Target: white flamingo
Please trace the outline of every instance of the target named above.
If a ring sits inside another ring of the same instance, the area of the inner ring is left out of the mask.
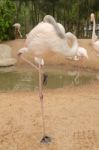
[[[96,51],[99,56],[99,41],[97,36],[95,32],[96,24],[95,17],[94,13],[91,13],[90,17],[92,22],[93,22],[93,26],[92,35],[92,45],[93,47]]]
[[[39,93],[41,104],[42,111],[43,125],[43,130],[44,136],[42,140],[44,141],[49,140],[49,138],[45,133],[45,127],[43,103],[42,85],[41,81],[41,77],[42,71],[41,72],[42,66],[44,63],[43,56],[46,52],[51,51],[55,53],[58,53],[65,56],[66,57],[82,56],[86,57],[88,56],[86,52],[86,55],[84,50],[84,53],[78,49],[78,44],[76,36],[69,32],[65,34],[65,30],[63,26],[59,23],[56,22],[52,16],[47,15],[47,16],[44,17],[44,20],[31,30],[29,34],[27,35],[27,39],[26,39],[24,47],[19,50],[18,55],[19,56],[23,59],[28,63],[34,67],[39,71]],[[36,57],[35,60],[38,65],[39,66],[37,66],[26,59],[21,55],[26,52],[32,52],[35,57]],[[72,47],[69,46],[67,40],[68,38],[72,40]]]
[[[21,28],[21,25],[18,23],[13,24],[13,27],[15,27],[15,32],[18,32],[21,38],[22,38],[22,34],[21,34],[20,28]],[[16,34],[17,34],[17,33]],[[17,35],[16,35],[17,36]]]

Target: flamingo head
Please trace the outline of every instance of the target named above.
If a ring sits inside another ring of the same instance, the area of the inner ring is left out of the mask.
[[[19,50],[17,55],[20,56],[29,50],[27,49],[29,48],[24,47],[20,49]]]
[[[95,18],[95,17],[94,13],[91,13],[90,18],[91,18],[91,22],[93,22]]]
[[[88,54],[86,49],[82,47],[79,47],[77,52],[77,56],[81,58],[87,58],[88,60]]]

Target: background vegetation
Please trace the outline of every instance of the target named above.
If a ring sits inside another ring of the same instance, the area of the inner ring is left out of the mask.
[[[88,29],[90,24],[90,13],[93,12],[95,13],[96,17],[96,21],[98,24],[99,20],[99,0],[0,0],[0,40],[6,40],[13,39],[14,37],[14,31],[13,24],[17,22],[19,22],[21,25],[21,30],[24,38],[27,32],[28,33],[37,23],[41,21],[46,14],[50,14],[51,15],[59,22],[63,24],[66,30],[66,32],[69,31],[75,33],[78,38],[84,38],[90,37],[89,29],[88,31],[87,29],[87,34],[85,36],[84,33],[84,27],[86,26],[87,28]]]

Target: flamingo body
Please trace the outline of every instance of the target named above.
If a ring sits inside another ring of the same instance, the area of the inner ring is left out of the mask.
[[[21,25],[19,23],[15,23],[14,25],[13,23],[13,26],[19,29],[20,29]]]
[[[19,52],[19,53],[32,52],[35,57],[39,57],[42,58],[44,54],[45,53],[50,51],[56,53],[58,53],[65,56],[66,57],[74,57],[78,55],[78,57],[83,55],[85,57],[86,57],[85,53],[81,53],[81,51],[79,49],[78,42],[76,36],[69,32],[67,33],[65,33],[65,29],[64,28],[60,23],[56,23],[54,19],[48,15],[47,17],[44,17],[48,19],[46,20],[46,19],[40,23],[29,32],[31,33],[28,33],[24,48],[20,49]],[[70,39],[72,42],[72,46],[70,47],[68,43],[68,39]],[[48,20],[48,23],[47,21]]]
[[[58,52],[64,55],[66,55],[65,49],[67,49],[67,44],[66,40],[64,40],[57,36],[57,35],[52,25],[46,22],[46,23],[41,22],[41,23],[38,24],[28,35],[26,41],[25,46],[28,47],[29,50],[32,51],[35,56],[40,56],[44,53],[48,51]]]

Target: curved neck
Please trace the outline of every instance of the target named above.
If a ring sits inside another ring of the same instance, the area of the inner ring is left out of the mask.
[[[71,56],[71,57],[76,55],[78,50],[78,42],[76,36],[71,33],[72,34],[68,36],[67,34],[66,36],[67,40],[68,38],[72,40],[73,42],[72,43],[72,47],[68,46],[68,55]]]
[[[95,41],[95,35],[96,37],[95,30],[96,23],[95,22],[95,17],[93,21],[93,26],[92,37],[92,41]]]
[[[76,37],[74,36],[75,37],[71,37],[73,38],[73,42],[71,50],[75,52],[76,53],[78,49],[78,42]]]

